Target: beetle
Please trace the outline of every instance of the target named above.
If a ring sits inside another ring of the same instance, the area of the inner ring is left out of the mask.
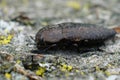
[[[99,26],[95,24],[80,23],[68,22],[64,22],[66,23],[62,23],[54,25],[49,25],[43,28],[38,31],[35,37],[35,41],[38,49],[43,50],[47,50],[52,48],[61,47],[67,46],[67,48],[70,48],[70,46],[81,47],[85,46],[87,47],[88,45],[90,49],[91,47],[96,46],[100,46],[104,44],[104,42],[112,38],[114,38],[115,34],[117,33],[115,29],[109,29],[102,26]]]

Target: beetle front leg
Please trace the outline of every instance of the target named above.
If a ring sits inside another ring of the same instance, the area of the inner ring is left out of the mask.
[[[52,45],[46,47],[43,51],[46,51],[51,48],[56,46],[56,44],[52,44]]]

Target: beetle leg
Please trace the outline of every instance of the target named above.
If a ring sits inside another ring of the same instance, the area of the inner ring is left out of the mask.
[[[105,52],[105,50],[98,48],[97,47],[97,51],[101,52]]]
[[[53,44],[49,46],[42,51],[46,51],[51,48],[56,46],[56,44]]]
[[[91,47],[93,48],[85,47],[87,48],[83,47],[85,48],[78,48],[78,52],[82,53],[91,51],[91,52],[95,51],[104,52],[104,50],[99,48],[100,47]]]

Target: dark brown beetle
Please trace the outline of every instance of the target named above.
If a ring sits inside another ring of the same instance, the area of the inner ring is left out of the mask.
[[[51,25],[47,26],[44,28],[40,29],[36,35],[36,39],[35,39],[37,46],[38,49],[44,50],[52,48],[52,47],[65,46],[69,47],[70,46],[77,46],[79,47],[84,46],[88,46],[101,45],[107,40],[114,37],[117,32],[116,33],[115,29],[108,29],[101,26],[95,25],[96,24],[91,24],[75,23],[70,22],[66,23],[63,23],[55,25]]]

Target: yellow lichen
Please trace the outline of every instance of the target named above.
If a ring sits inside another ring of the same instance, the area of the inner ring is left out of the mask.
[[[80,70],[76,70],[74,71],[78,73],[79,71]]]
[[[108,76],[112,75],[109,73],[111,72],[106,71],[104,73]]]
[[[86,3],[85,5],[84,3],[83,9],[84,11],[88,11],[91,5],[89,4],[91,3]]]
[[[111,64],[107,64],[107,67],[109,68],[113,68],[115,67]]]
[[[95,67],[96,71],[101,71],[99,67],[97,66]]]
[[[66,64],[62,64],[60,68],[62,72],[63,71],[68,71],[66,70],[67,66]]]
[[[6,36],[1,35],[0,38],[0,45],[4,45],[10,43],[10,42],[13,37],[13,35],[9,34],[10,35]]]
[[[82,75],[84,75],[86,74],[82,71],[80,71],[81,76]]]
[[[22,62],[19,60],[17,60],[16,63],[19,64]]]
[[[72,8],[76,10],[79,10],[80,8],[80,3],[76,1],[68,1],[67,4],[67,6]]]
[[[9,80],[11,79],[11,74],[7,73],[5,73],[5,77]]]
[[[44,26],[47,26],[49,24],[46,22],[42,22],[40,23]]]
[[[39,67],[38,70],[35,71],[36,75],[41,76],[43,77],[46,70],[44,67]]]
[[[63,71],[70,71],[74,68],[72,66],[64,64],[62,64],[60,68],[62,72]]]
[[[64,64],[61,66],[65,69],[68,67],[66,66],[68,65]]]
[[[74,68],[72,66],[68,66],[68,71],[70,71]]]

